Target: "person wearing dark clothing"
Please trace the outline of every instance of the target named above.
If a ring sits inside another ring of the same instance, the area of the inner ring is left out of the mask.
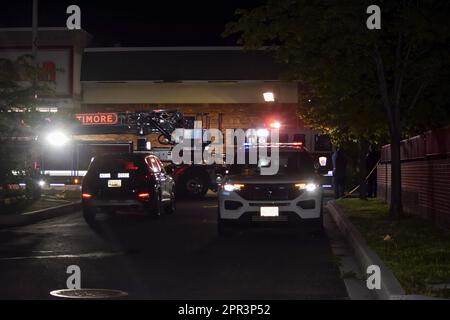
[[[342,149],[338,148],[332,155],[333,169],[333,181],[335,192],[335,198],[337,199],[343,197],[344,195],[346,179],[346,175],[347,159]]]
[[[379,150],[378,152],[372,144],[369,148],[369,152],[366,156],[366,165],[367,173],[371,175],[368,176],[367,183],[367,197],[371,198],[372,197],[376,198],[377,196],[377,170],[375,166],[379,163],[378,162],[380,159],[380,155],[381,157]],[[372,173],[369,172],[375,167]]]

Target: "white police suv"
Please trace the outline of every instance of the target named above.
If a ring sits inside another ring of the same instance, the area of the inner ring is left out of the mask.
[[[221,179],[218,195],[218,235],[228,235],[233,232],[236,227],[242,225],[269,225],[276,224],[305,225],[310,226],[315,230],[321,231],[323,227],[323,213],[322,204],[323,194],[321,185],[320,176],[316,173],[314,160],[306,149],[300,144],[277,144],[274,148],[278,148],[278,172],[274,175],[261,175],[262,166],[269,166],[270,155],[265,159],[258,157],[257,164],[240,164],[230,165],[226,176]],[[252,148],[246,148],[246,163],[249,157]]]

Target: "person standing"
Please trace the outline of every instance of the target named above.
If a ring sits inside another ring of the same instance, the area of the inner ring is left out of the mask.
[[[368,173],[370,173],[367,180],[367,197],[371,198],[372,197],[376,198],[377,196],[377,169],[376,167],[380,159],[380,152],[375,149],[377,148],[373,145],[370,145],[368,154],[366,156],[366,168]],[[372,172],[370,170],[374,169]]]
[[[335,197],[336,199],[340,198],[344,196],[345,189],[346,177],[347,159],[345,154],[342,148],[338,147],[332,156],[333,168],[333,181],[335,192]]]

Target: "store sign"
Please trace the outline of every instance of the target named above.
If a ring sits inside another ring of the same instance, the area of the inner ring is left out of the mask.
[[[71,49],[69,48],[50,48],[40,47],[37,56],[37,63],[39,67],[39,72],[38,77],[39,81],[44,82],[52,90],[55,97],[65,97],[71,95],[73,88],[72,80],[73,78],[73,69]],[[0,48],[0,59],[14,60],[27,55],[31,55],[31,49],[11,48]],[[25,75],[21,75],[21,79],[16,79],[17,81],[26,83],[30,81]]]
[[[88,113],[84,114],[76,114],[76,118],[84,125],[113,125],[118,123],[118,117],[117,113]]]

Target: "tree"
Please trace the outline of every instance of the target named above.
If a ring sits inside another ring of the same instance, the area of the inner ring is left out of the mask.
[[[299,80],[299,104],[307,123],[320,128],[326,127],[333,131],[350,133],[364,138],[385,125],[388,129],[391,145],[391,199],[390,214],[398,218],[402,212],[400,155],[400,141],[406,128],[410,131],[423,127],[448,123],[448,99],[443,98],[445,90],[443,79],[448,79],[449,56],[446,46],[450,41],[448,18],[450,13],[448,1],[422,1],[418,0],[388,1],[377,1],[381,8],[382,30],[369,30],[366,26],[366,8],[372,4],[368,1],[352,0],[346,1],[316,0],[313,5],[309,0],[269,0],[267,4],[249,11],[237,10],[238,20],[227,24],[225,35],[240,33],[239,42],[249,49],[268,47],[278,61],[288,66],[287,78]],[[438,105],[431,104],[424,99],[433,92],[439,94]],[[424,106],[431,108],[424,117]],[[308,106],[308,100],[317,102]]]
[[[32,167],[30,163],[30,154],[31,150],[28,149],[22,152],[18,152],[17,137],[25,137],[32,138],[34,135],[33,129],[42,119],[42,114],[36,111],[36,107],[39,102],[38,96],[45,94],[48,95],[52,93],[48,86],[32,80],[38,78],[39,68],[34,65],[32,61],[32,57],[28,55],[24,55],[14,60],[4,59],[0,59],[0,134],[1,138],[0,145],[0,182],[11,181],[14,177],[11,175],[13,170],[23,173],[27,175]]]

